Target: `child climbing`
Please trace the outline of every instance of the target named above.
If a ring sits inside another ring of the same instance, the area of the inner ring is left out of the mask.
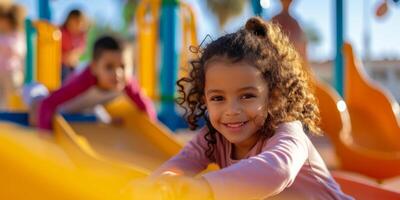
[[[179,91],[182,95],[178,100],[179,104],[185,108],[187,120],[193,129],[197,128],[197,122],[203,117],[208,124],[199,130],[198,134],[182,149],[180,153],[165,163],[153,173],[150,179],[153,184],[167,183],[179,199],[256,199],[276,198],[283,199],[352,199],[341,191],[339,185],[335,182],[319,154],[308,138],[306,134],[319,134],[319,113],[315,98],[312,92],[308,75],[301,67],[301,59],[288,39],[275,24],[265,22],[260,18],[250,18],[243,28],[234,33],[225,35],[207,45],[201,52],[200,58],[191,62],[191,70],[188,77],[178,80]],[[196,176],[207,167],[209,163],[216,163],[221,169]]]
[[[153,120],[157,119],[155,109],[151,101],[143,95],[137,82],[134,78],[125,73],[124,65],[122,55],[123,48],[120,41],[110,36],[105,36],[100,38],[95,42],[93,50],[93,59],[89,66],[80,72],[75,72],[71,77],[67,79],[64,85],[58,90],[49,95],[46,89],[43,85],[34,84],[24,89],[24,98],[26,103],[32,107],[31,120],[31,124],[36,125],[42,129],[52,129],[52,118],[56,112],[73,113],[89,111],[93,111],[95,107],[102,108],[101,105],[106,103],[125,93],[139,109],[147,114]]]

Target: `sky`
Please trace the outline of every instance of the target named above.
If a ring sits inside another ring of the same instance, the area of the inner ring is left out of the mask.
[[[344,0],[345,13],[344,17],[345,23],[345,40],[351,42],[359,56],[364,56],[366,51],[363,42],[365,36],[364,31],[365,23],[368,22],[368,33],[370,34],[371,56],[374,59],[400,59],[400,5],[391,4],[389,8],[389,13],[382,19],[378,19],[374,17],[375,7],[381,0]],[[311,27],[316,30],[321,38],[320,44],[309,45],[309,56],[311,60],[323,61],[333,59],[335,50],[335,39],[334,18],[335,20],[334,0],[295,0],[291,12],[303,27]],[[122,7],[122,1],[110,0],[50,0],[52,12],[52,21],[57,24],[61,24],[69,10],[73,8],[80,8],[92,19],[101,24],[110,26],[116,29],[120,28],[122,25],[121,11]],[[198,37],[200,41],[209,33],[214,39],[225,33],[232,32],[236,30],[245,23],[246,20],[253,15],[250,5],[246,7],[241,15],[232,19],[222,28],[218,27],[217,21],[214,15],[208,9],[204,0],[186,0],[193,8],[197,17],[197,21]],[[28,7],[28,16],[34,19],[37,18],[36,5],[36,0],[14,0]],[[280,11],[279,0],[270,0],[270,8],[264,10],[264,16],[267,20]],[[364,16],[364,8],[368,9],[368,16]]]

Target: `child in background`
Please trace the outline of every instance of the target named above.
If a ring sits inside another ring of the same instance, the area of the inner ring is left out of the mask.
[[[58,90],[49,95],[43,91],[43,85],[36,85],[25,88],[24,95],[25,102],[33,108],[30,117],[30,121],[34,126],[36,123],[39,128],[48,130],[52,128],[52,118],[56,112],[73,113],[78,113],[88,111],[92,111],[97,106],[107,103],[123,93],[125,93],[140,110],[148,114],[151,119],[156,120],[156,114],[155,109],[151,101],[141,93],[140,88],[136,80],[132,77],[128,77],[125,72],[122,54],[123,49],[121,43],[113,37],[105,36],[100,38],[95,42],[93,50],[93,59],[90,65],[81,72],[76,72],[68,78],[63,86]]]
[[[305,33],[297,21],[290,13],[290,9],[293,3],[293,0],[280,0],[281,6],[282,4],[282,8],[281,12],[272,18],[272,22],[279,24],[282,31],[282,32],[288,36],[289,40],[293,45],[300,55],[302,59],[307,60],[307,38]]]
[[[0,4],[0,109],[4,109],[6,106],[7,98],[13,91],[21,86],[23,78],[23,66],[24,58],[26,50],[25,43],[25,39],[23,31],[24,10],[21,6],[17,5],[12,5]]]
[[[184,147],[180,153],[165,163],[151,175],[151,180],[156,185],[168,183],[174,194],[180,199],[207,199],[211,198],[219,200],[266,199],[352,199],[341,191],[339,185],[335,182],[319,154],[305,133],[319,134],[319,113],[315,98],[310,87],[308,74],[302,70],[300,57],[290,44],[287,38],[276,25],[265,22],[260,18],[252,18],[247,21],[245,27],[236,32],[223,36],[206,46],[199,59],[191,62],[192,66],[189,76],[178,80],[179,91],[182,95],[177,102],[187,110],[187,119],[192,128],[196,128],[199,118],[205,118],[208,124],[200,130],[197,136]],[[221,169],[201,175],[197,178],[192,178],[206,168],[211,163],[217,163]]]
[[[85,49],[86,41],[86,29],[85,18],[82,12],[75,9],[70,11],[64,23],[60,28],[62,35],[62,79],[63,81],[74,71],[75,67],[79,64],[79,60]]]

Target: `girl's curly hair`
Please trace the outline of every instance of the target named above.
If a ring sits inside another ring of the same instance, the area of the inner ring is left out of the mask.
[[[209,131],[204,137],[208,143],[208,149],[206,154],[211,160],[216,142],[216,131],[207,118],[206,107],[204,100],[205,73],[207,61],[214,57],[224,57],[233,62],[245,61],[252,65],[261,71],[267,84],[268,92],[268,103],[267,108],[268,115],[264,125],[262,134],[268,138],[273,135],[277,126],[281,123],[297,120],[301,121],[306,132],[311,132],[317,134],[321,133],[318,125],[320,120],[318,107],[312,89],[312,84],[309,75],[308,70],[303,69],[301,58],[289,41],[287,36],[283,34],[278,26],[270,22],[266,22],[258,17],[253,17],[247,21],[245,26],[236,32],[225,35],[212,42],[202,49],[199,58],[191,61],[191,68],[188,77],[184,77],[177,81],[179,95],[176,102],[185,109],[185,116],[192,130],[197,128],[199,119],[205,117]]]

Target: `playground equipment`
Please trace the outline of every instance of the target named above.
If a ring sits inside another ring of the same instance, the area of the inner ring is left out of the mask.
[[[32,199],[132,199],[132,193],[136,191],[133,182],[141,179],[147,176],[149,170],[141,168],[148,166],[148,159],[143,164],[137,156],[137,152],[148,153],[149,159],[154,159],[158,162],[165,158],[159,157],[154,158],[150,156],[159,155],[161,151],[168,155],[172,154],[179,149],[178,144],[172,139],[170,134],[158,134],[163,129],[151,123],[140,113],[136,113],[133,121],[126,107],[132,106],[124,99],[120,99],[106,107],[114,115],[129,119],[132,125],[126,124],[127,129],[134,128],[138,130],[146,127],[144,139],[139,141],[153,143],[152,147],[156,147],[150,153],[141,151],[142,144],[130,149],[124,146],[123,150],[132,150],[132,152],[125,152],[124,156],[130,155],[133,159],[129,163],[114,158],[115,154],[99,153],[95,143],[99,141],[94,140],[86,135],[75,132],[80,129],[79,125],[88,125],[93,133],[99,133],[98,125],[92,124],[73,123],[72,128],[62,116],[57,116],[54,123],[55,127],[54,138],[49,137],[44,133],[38,133],[33,130],[6,123],[0,123],[0,129],[5,131],[0,132],[0,160],[2,164],[0,171],[1,179],[0,184],[4,190],[0,194],[0,199],[17,199],[24,198],[28,195]],[[388,199],[398,199],[400,193],[383,188],[378,185],[358,180],[341,173],[333,172],[333,176],[346,193],[361,199],[374,199],[379,196]],[[109,139],[113,140],[112,137],[120,137],[112,132],[107,132]],[[114,129],[121,131],[122,127]],[[108,148],[116,148],[115,145]],[[99,135],[105,139],[104,135]],[[73,129],[75,125],[79,126]]]
[[[350,195],[356,199],[371,200],[380,199],[391,200],[395,200],[400,198],[400,192],[386,189],[383,188],[379,185],[375,183],[375,184],[365,180],[354,178],[353,176],[349,176],[345,173],[339,172],[331,172],[334,178],[339,184],[344,193]]]
[[[37,43],[36,48],[37,54],[37,66],[41,66],[36,68],[37,69],[36,76],[36,81],[41,83],[47,87],[51,91],[58,89],[61,85],[61,48],[61,33],[57,27],[53,25],[46,21],[38,21],[34,23],[37,33]]]
[[[161,121],[173,130],[187,125],[182,123],[183,119],[176,113],[174,100],[176,88],[175,86],[178,76],[184,76],[188,71],[188,62],[194,55],[188,53],[189,47],[197,45],[195,17],[193,11],[189,5],[177,0],[145,0],[140,3],[138,7],[136,19],[139,29],[138,35],[137,52],[138,79],[146,94],[150,96],[153,100],[160,102],[160,112],[159,117]],[[160,46],[158,48],[158,42],[160,42]],[[159,70],[157,65],[160,65]],[[158,84],[156,80],[159,80]]]
[[[32,199],[134,199],[140,199],[143,191],[135,190],[138,185],[131,184],[147,176],[148,172],[131,164],[127,165],[99,155],[82,136],[76,135],[61,116],[57,116],[55,122],[56,127],[55,138],[47,137],[46,133],[38,133],[33,130],[2,122],[0,127],[2,131],[0,135],[0,160],[2,164],[0,168],[0,174],[2,178],[0,182],[1,189],[0,199],[22,199],[28,197]],[[399,199],[400,193],[383,188],[378,185],[358,180],[344,174],[333,172],[333,176],[340,185],[344,192],[360,199],[375,199],[380,196],[386,199]],[[161,193],[169,193],[165,190],[158,191],[161,197],[169,197]],[[159,198],[163,200],[172,198]]]
[[[37,21],[33,22],[28,19],[25,22],[26,34],[27,50],[24,84],[27,84],[35,81],[43,84],[51,91],[58,89],[61,85],[61,33],[57,27],[46,21]],[[18,90],[8,99],[10,111],[23,111],[27,109],[21,98],[22,97]]]
[[[197,35],[196,28],[196,20],[195,15],[193,11],[188,4],[182,2],[180,3],[181,9],[181,16],[182,14],[181,22],[183,31],[182,32],[182,51],[180,56],[179,69],[179,78],[187,76],[189,71],[189,61],[193,59],[193,58],[198,55],[195,55],[196,52],[192,52],[190,51],[191,47],[198,47]]]
[[[159,1],[143,1],[137,6],[136,17],[136,23],[138,27],[137,42],[136,47],[137,51],[136,55],[137,55],[136,63],[137,67],[137,74],[139,82],[145,93],[147,95],[154,100],[156,97],[156,92],[157,80],[156,76],[157,72],[157,64],[156,60],[158,52],[157,37],[158,33],[159,13],[160,5]]]
[[[355,56],[351,44],[345,43],[343,48],[345,59],[345,98],[350,115],[353,130],[353,134],[361,134],[359,135],[355,135],[355,142],[365,147],[376,150],[391,152],[395,151],[400,152],[400,107],[394,98],[385,90],[368,78],[364,70]]]
[[[49,133],[42,133],[12,124],[0,122],[1,131],[0,136],[0,161],[5,164],[0,167],[1,180],[0,185],[8,190],[0,193],[0,199],[19,199],[28,196],[33,199],[132,199],[129,183],[133,181],[144,177],[152,170],[180,150],[182,145],[175,140],[166,128],[152,122],[145,115],[137,111],[131,104],[127,98],[123,97],[111,103],[107,108],[111,115],[121,117],[126,123],[117,128],[110,125],[102,125],[94,122],[76,123],[67,122],[64,117],[57,115],[54,120],[54,138],[47,135]],[[9,120],[20,120],[20,123],[25,124],[26,117],[8,117]]]
[[[61,86],[61,33],[57,27],[46,21],[36,21],[26,20],[27,38],[27,59],[25,69],[25,78],[24,83],[26,84],[30,83],[34,81],[39,82],[46,86],[50,91],[57,89]]]
[[[361,144],[359,144],[360,138],[368,137],[369,132],[359,133],[355,133],[356,130],[352,129],[352,123],[347,110],[346,105],[337,93],[331,88],[326,85],[319,83],[316,88],[316,95],[319,101],[319,105],[322,122],[321,125],[322,130],[328,135],[335,148],[336,154],[340,162],[340,169],[355,172],[366,175],[375,179],[380,180],[393,177],[400,175],[400,156],[399,151],[387,152],[387,151],[372,149]]]
[[[174,155],[179,152],[182,146],[173,136],[171,132],[160,124],[152,122],[148,119],[146,115],[136,110],[132,104],[124,97],[115,100],[106,107],[111,116],[120,118],[125,122],[118,126],[107,125],[94,122],[67,123],[61,118],[57,118],[55,122],[55,134],[56,138],[64,138],[58,136],[63,136],[67,135],[78,144],[82,144],[81,149],[87,149],[87,146],[90,146],[90,151],[108,158],[114,160],[122,161],[126,163],[149,171],[153,170]]]
[[[69,151],[69,154],[51,138],[45,135],[29,129],[10,124],[0,123],[1,130],[0,137],[0,160],[2,164],[0,168],[0,175],[2,178],[0,181],[1,188],[0,199],[24,199],[28,197],[31,199],[123,199],[121,192],[125,185],[131,181],[146,175],[144,172],[113,163],[97,160],[88,155],[79,148],[75,147],[76,151]],[[83,162],[76,162],[78,158],[85,158]]]

